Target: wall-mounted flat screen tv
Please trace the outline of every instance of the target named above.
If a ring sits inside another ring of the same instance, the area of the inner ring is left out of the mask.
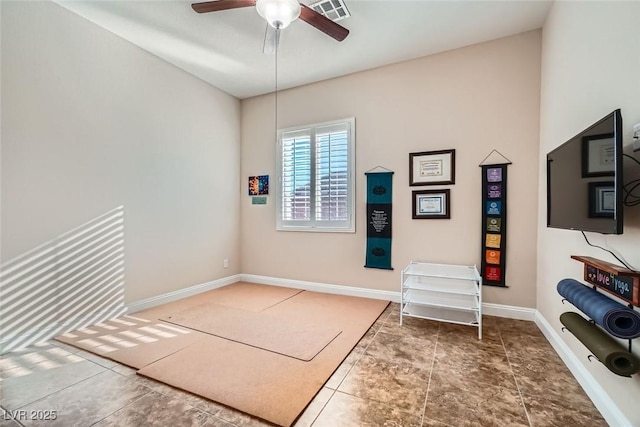
[[[622,119],[620,109],[609,114],[552,151],[547,154],[547,227],[595,232],[606,234],[623,234]]]

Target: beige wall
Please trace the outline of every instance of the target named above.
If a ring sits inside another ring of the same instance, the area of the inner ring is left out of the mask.
[[[273,187],[276,183],[273,94],[242,101],[241,240],[243,273],[383,290],[398,291],[400,270],[412,259],[449,263],[480,263],[481,216],[481,171],[478,164],[495,148],[514,162],[509,168],[508,290],[485,287],[485,301],[518,306],[535,307],[537,161],[539,133],[540,31],[534,31],[469,47],[280,92],[278,96],[278,126],[281,128],[355,116],[356,120],[356,234],[275,232],[275,198],[273,190],[266,206],[253,206],[246,192],[246,176],[269,173]],[[408,187],[408,153],[456,148],[456,183],[451,188],[451,220],[411,220],[411,191],[422,187]],[[365,172],[378,165],[394,170],[392,271],[363,269],[366,237],[365,214]]]
[[[112,209],[124,206],[125,301],[132,302],[239,273],[239,195],[240,102],[226,94],[51,2],[6,2],[2,1],[2,236],[1,243],[3,264]],[[223,258],[231,259],[231,268],[223,269]]]
[[[124,210],[125,298],[132,302],[241,272],[250,274],[397,291],[400,271],[410,259],[457,263],[480,263],[480,161],[494,148],[514,161],[509,170],[508,289],[485,288],[486,302],[537,308],[549,323],[559,332],[558,315],[568,308],[561,304],[554,285],[564,277],[580,278],[582,266],[568,257],[574,253],[614,261],[607,253],[587,246],[579,232],[546,229],[545,154],[615,108],[622,108],[627,152],[633,123],[640,122],[640,57],[638,53],[640,2],[555,2],[542,34],[535,31],[281,92],[278,97],[280,127],[356,116],[357,233],[349,234],[276,232],[273,192],[267,206],[252,206],[245,190],[248,175],[269,174],[275,186],[274,101],[272,94],[240,102],[52,3],[1,2],[2,58],[1,261],[5,263],[119,206]],[[408,152],[456,148],[456,184],[452,188],[452,220],[411,220],[411,189],[408,184]],[[378,165],[394,170],[393,272],[364,269],[365,231],[365,171]],[[568,334],[559,334],[635,426],[640,424],[634,398],[640,391],[640,380],[616,377],[598,363],[587,363],[585,348]],[[633,267],[640,268],[640,209],[626,209],[624,236],[589,235],[592,240],[623,255]],[[639,175],[627,162],[627,177]],[[224,257],[231,261],[230,269],[221,268]]]
[[[629,154],[633,124],[640,122],[640,57],[639,53],[640,27],[637,20],[640,15],[640,2],[555,2],[543,30],[541,110],[541,139],[539,159],[538,276],[537,308],[575,354],[576,358],[585,366],[620,408],[632,425],[640,425],[640,414],[637,410],[637,396],[640,392],[640,377],[622,378],[611,373],[600,363],[587,361],[588,350],[571,335],[560,333],[559,315],[566,310],[578,311],[562,303],[556,289],[557,281],[567,277],[582,279],[582,264],[570,259],[571,254],[585,255],[616,263],[615,259],[604,251],[589,247],[579,232],[545,228],[546,209],[545,154],[616,108],[622,109],[625,152]],[[625,208],[624,235],[608,236],[587,232],[591,242],[610,249],[624,257],[636,269],[640,269],[640,208]],[[628,160],[624,160],[626,181],[633,176],[638,177],[638,167]],[[637,344],[634,353],[640,355]]]

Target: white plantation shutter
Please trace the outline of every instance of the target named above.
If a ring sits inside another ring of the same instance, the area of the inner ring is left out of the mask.
[[[347,125],[323,126],[317,129],[315,138],[316,150],[316,156],[315,161],[316,165],[315,212],[316,221],[345,221],[348,217],[347,205],[348,197],[348,152],[349,154]]]
[[[311,138],[309,130],[306,130],[284,134],[282,140],[282,170],[281,174],[282,202],[282,219],[288,221],[309,221],[311,218],[311,191],[310,187],[311,179]]]
[[[278,201],[279,211],[277,229],[282,230],[325,231],[354,231],[354,189],[353,177],[354,159],[354,118],[338,121],[288,129],[279,131],[278,167],[280,171]]]

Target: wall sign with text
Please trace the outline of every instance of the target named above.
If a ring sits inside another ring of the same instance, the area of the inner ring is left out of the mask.
[[[587,256],[572,255],[571,258],[584,263],[584,270],[583,277],[585,281],[635,306],[640,306],[640,272],[627,269],[611,263]]]
[[[507,164],[499,164],[495,165],[482,165],[482,251],[481,274],[483,278],[483,284],[488,285],[505,287],[506,261],[506,241],[507,175]]]

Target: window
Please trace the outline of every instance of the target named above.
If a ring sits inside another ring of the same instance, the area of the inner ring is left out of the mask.
[[[354,174],[355,118],[285,129],[278,131],[278,209],[277,230],[285,230],[347,232],[355,232],[354,209]]]

